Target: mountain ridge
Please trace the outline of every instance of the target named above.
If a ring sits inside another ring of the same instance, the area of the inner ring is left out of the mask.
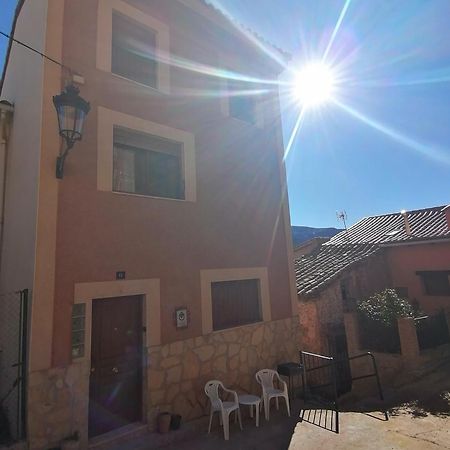
[[[292,236],[294,247],[304,242],[317,237],[326,237],[330,238],[343,230],[338,228],[330,227],[320,228],[304,226],[292,226]]]

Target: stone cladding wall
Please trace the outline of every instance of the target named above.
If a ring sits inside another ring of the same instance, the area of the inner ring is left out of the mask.
[[[299,338],[300,330],[299,320],[297,316],[291,318],[268,322],[252,324],[168,344],[150,347],[147,353],[147,368],[144,383],[144,401],[149,429],[153,431],[156,427],[156,418],[159,413],[165,411],[180,414],[185,422],[208,413],[208,400],[204,392],[204,386],[207,380],[220,379],[226,386],[241,392],[250,392],[260,395],[260,388],[255,379],[255,373],[261,368],[276,368],[277,363],[289,361],[298,361]],[[30,449],[41,449],[59,445],[62,440],[78,430],[81,439],[80,448],[87,448],[88,407],[89,403],[89,379],[90,365],[89,361],[82,361],[67,366],[31,373],[28,382],[28,437]]]
[[[204,386],[207,380],[217,379],[223,382],[226,386],[241,392],[260,394],[260,388],[255,379],[255,373],[262,368],[276,368],[277,363],[289,361],[298,361],[299,331],[299,321],[297,317],[282,320],[255,324],[213,333],[203,336],[156,347],[149,348],[148,386],[150,403],[148,422],[150,426],[154,425],[155,417],[159,412],[166,411],[181,414],[184,421],[202,416],[208,412],[208,400],[204,392]]]

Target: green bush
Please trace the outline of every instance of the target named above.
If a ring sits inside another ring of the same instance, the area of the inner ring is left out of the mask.
[[[413,308],[407,300],[399,297],[394,289],[385,289],[385,290],[359,302],[357,306],[360,313],[368,319],[382,324],[387,327],[390,327],[395,325],[398,318],[405,317],[413,317]]]

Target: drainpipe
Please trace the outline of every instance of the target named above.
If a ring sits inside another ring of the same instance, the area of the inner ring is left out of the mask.
[[[14,111],[13,105],[5,101],[0,101],[0,270],[1,268],[1,260],[3,243],[4,213],[5,206],[6,184],[7,160],[7,154],[8,144],[12,123],[13,109]]]

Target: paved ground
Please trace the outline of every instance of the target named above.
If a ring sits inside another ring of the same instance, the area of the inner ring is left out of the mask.
[[[341,450],[356,449],[400,449],[417,450],[450,449],[450,418],[430,415],[426,417],[415,417],[405,410],[386,421],[381,413],[365,413],[345,412],[340,414],[340,434],[336,434],[311,423],[301,422],[297,424],[288,450],[331,449]]]
[[[304,420],[300,423],[299,418],[302,405],[300,401],[292,402],[292,417],[288,418],[284,408],[280,404],[280,411],[271,410],[271,418],[268,423],[262,417],[260,427],[256,428],[254,422],[244,409],[244,430],[240,431],[239,427],[233,423],[230,428],[230,441],[223,441],[223,434],[216,417],[211,434],[207,434],[207,418],[184,425],[180,430],[164,435],[146,434],[114,447],[107,446],[107,450],[148,450],[156,448],[163,448],[177,450],[283,450],[374,449],[396,449],[421,450],[450,449],[450,361],[436,371],[419,378],[417,382],[395,389],[385,389],[386,405],[390,412],[390,418],[387,422],[380,410],[380,404],[375,400],[367,399],[363,401],[357,399],[351,394],[342,399],[340,418],[340,434],[335,434],[331,413],[323,410],[312,410],[304,415]]]
[[[113,450],[147,450],[157,448],[176,450],[280,450],[377,449],[396,449],[421,450],[450,449],[450,415],[441,414],[437,415],[425,413],[417,414],[415,407],[401,406],[392,411],[389,421],[385,421],[383,414],[377,411],[371,412],[340,412],[340,434],[335,434],[331,418],[332,413],[318,410],[310,412],[308,421],[299,422],[300,401],[292,407],[295,412],[291,418],[287,417],[283,409],[274,412],[269,423],[263,419],[259,429],[255,427],[253,420],[248,417],[244,419],[244,430],[240,431],[238,426],[233,423],[230,429],[230,441],[224,441],[222,431],[216,422],[210,435],[206,433],[207,421],[198,422],[199,427],[194,434],[186,428],[177,432],[176,442],[169,443],[160,435],[148,434],[127,443],[123,443]],[[308,419],[307,413],[304,419]]]

